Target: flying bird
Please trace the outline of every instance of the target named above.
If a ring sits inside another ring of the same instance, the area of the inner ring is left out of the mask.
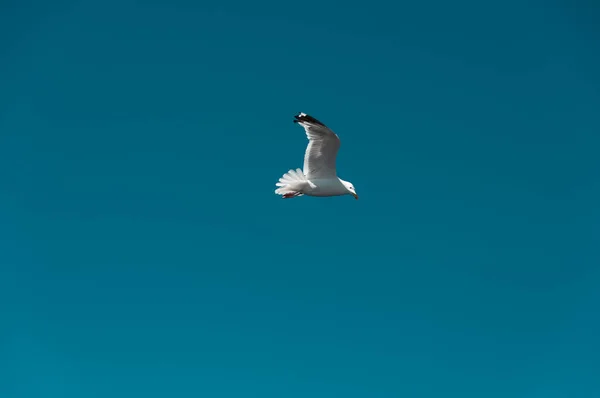
[[[356,191],[352,183],[343,180],[337,177],[336,168],[336,158],[340,145],[340,139],[331,129],[316,119],[304,113],[299,113],[293,121],[303,127],[309,140],[305,153],[303,171],[299,168],[295,170],[291,169],[280,178],[275,193],[286,199],[304,195],[321,197],[332,196],[351,195],[358,199]]]

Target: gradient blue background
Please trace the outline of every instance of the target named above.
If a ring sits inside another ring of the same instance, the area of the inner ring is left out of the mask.
[[[591,1],[505,1],[343,2],[150,1],[56,2],[3,0],[0,9],[0,392],[1,398],[70,397],[461,397],[585,398],[600,396],[600,117],[599,7]],[[273,192],[277,179],[290,168],[300,167],[307,138],[291,117],[300,110],[319,118],[340,134],[339,176],[354,183],[361,197],[279,199]]]

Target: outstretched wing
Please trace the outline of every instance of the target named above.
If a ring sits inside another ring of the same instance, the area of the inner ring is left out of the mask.
[[[322,123],[316,119],[304,113],[301,113],[295,116],[294,122],[299,124],[304,128],[309,141],[305,154],[303,172],[308,179],[324,179],[336,177],[336,158],[340,145],[340,139],[335,133]]]

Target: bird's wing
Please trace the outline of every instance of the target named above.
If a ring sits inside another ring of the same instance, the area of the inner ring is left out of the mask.
[[[304,161],[304,173],[308,179],[324,179],[336,177],[336,158],[340,145],[340,139],[335,133],[322,123],[316,119],[304,113],[301,113],[295,116],[294,122],[299,124],[304,128],[309,141],[305,154]]]

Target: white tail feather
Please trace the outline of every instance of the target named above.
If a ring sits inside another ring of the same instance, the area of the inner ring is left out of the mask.
[[[283,195],[288,194],[286,193],[300,192],[304,186],[307,180],[301,169],[297,168],[299,169],[294,170],[292,169],[283,175],[275,185],[279,187],[275,191],[276,194]]]

